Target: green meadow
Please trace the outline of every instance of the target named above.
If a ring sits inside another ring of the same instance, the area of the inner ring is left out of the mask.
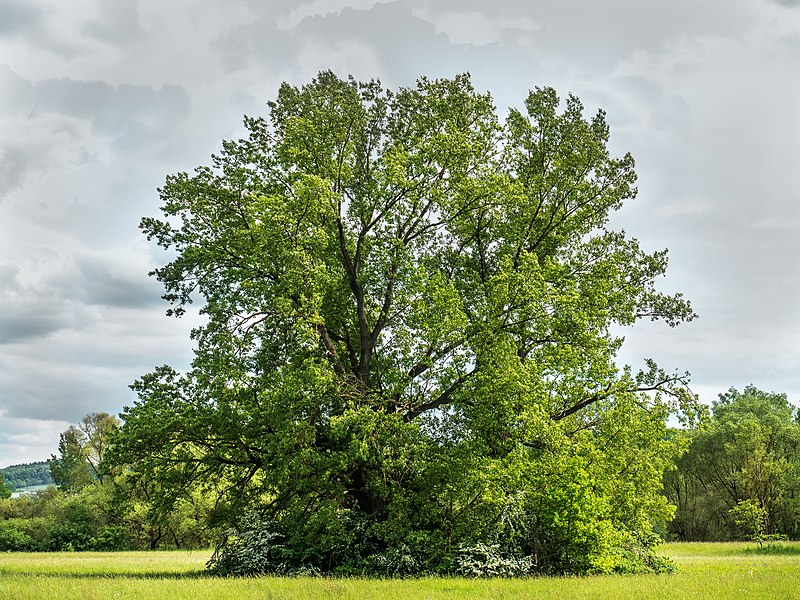
[[[668,598],[800,598],[800,543],[788,543],[769,549],[760,550],[749,543],[671,543],[663,546],[662,553],[674,559],[678,569],[676,574],[662,575],[472,580],[452,578],[428,578],[397,580],[262,577],[235,579],[214,578],[204,575],[203,569],[209,553],[195,551],[93,553],[0,553],[0,598],[39,599],[105,599],[109,598],[178,599],[214,599],[367,598],[374,600],[416,598],[433,599],[476,598],[496,599],[509,598]]]

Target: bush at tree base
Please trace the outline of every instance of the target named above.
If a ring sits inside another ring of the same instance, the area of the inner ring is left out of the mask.
[[[343,516],[346,525],[353,527],[350,534],[331,545],[330,540],[315,547],[304,540],[300,543],[289,533],[281,533],[280,524],[251,517],[236,530],[230,530],[224,541],[216,547],[207,567],[215,575],[238,576],[276,575],[280,576],[317,575],[400,577],[426,575],[454,575],[471,578],[480,577],[518,577],[571,572],[563,566],[551,565],[550,570],[543,571],[535,556],[523,554],[523,548],[502,548],[500,543],[488,544],[478,542],[471,546],[463,544],[449,549],[425,547],[410,548],[406,543],[381,548],[377,540],[369,535],[366,517]],[[609,564],[614,566],[609,570],[599,568],[583,570],[579,572],[654,573],[674,572],[674,565],[670,560],[655,553],[654,548],[661,540],[654,535],[647,543],[629,543],[615,548]]]

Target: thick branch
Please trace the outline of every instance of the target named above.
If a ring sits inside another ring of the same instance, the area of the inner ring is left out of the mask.
[[[562,420],[579,411],[599,401],[609,397],[618,392],[628,393],[632,393],[655,391],[664,391],[669,394],[676,395],[669,388],[665,389],[666,384],[682,381],[682,377],[677,376],[665,378],[649,386],[640,386],[619,390],[612,389],[610,385],[605,388],[605,390],[596,392],[573,405],[555,413],[551,414],[551,419],[556,421]]]
[[[454,393],[459,389],[468,378],[476,372],[476,368],[471,371],[463,374],[454,381],[448,388],[441,392],[439,396],[428,402],[423,403],[412,409],[403,416],[404,422],[409,422],[429,410],[438,408],[450,402]]]
[[[598,401],[609,396],[608,387],[604,393],[598,392],[580,401],[573,405],[558,412],[551,414],[551,419],[555,421],[561,420]]]
[[[358,376],[364,385],[368,384],[370,362],[372,350],[372,345],[370,341],[370,328],[367,320],[364,293],[358,279],[358,268],[351,258],[347,245],[341,214],[337,220],[337,224],[340,250],[347,275],[350,287],[355,297],[358,317],[360,342],[358,368]]]
[[[324,325],[317,325],[317,330],[320,336],[321,341],[329,357],[336,373],[341,376],[345,374],[345,369],[333,343]]]

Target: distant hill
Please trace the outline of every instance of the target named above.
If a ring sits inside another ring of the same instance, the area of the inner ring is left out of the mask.
[[[6,484],[12,491],[31,486],[55,484],[50,475],[49,465],[47,461],[42,461],[27,464],[13,465],[0,470],[5,479]]]

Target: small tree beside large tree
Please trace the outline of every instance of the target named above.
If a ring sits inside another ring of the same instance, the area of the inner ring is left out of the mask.
[[[85,415],[77,426],[71,425],[59,435],[58,455],[52,455],[48,461],[51,477],[61,491],[75,492],[96,481],[103,482],[109,474],[103,472],[101,464],[108,449],[112,435],[119,426],[119,418],[104,412],[95,412]]]
[[[143,218],[141,229],[175,257],[154,273],[165,286],[170,314],[181,315],[195,296],[208,323],[193,332],[197,354],[188,374],[163,366],[133,384],[140,400],[126,410],[112,450],[114,459],[160,485],[164,507],[184,490],[205,486],[219,497],[217,518],[235,527],[213,564],[221,572],[274,572],[310,569],[326,572],[515,574],[629,571],[655,569],[653,526],[672,515],[661,489],[662,473],[681,448],[664,426],[669,414],[691,415],[696,407],[683,374],[666,374],[651,363],[638,375],[614,362],[622,341],[610,328],[656,318],[672,326],[695,316],[681,294],[663,295],[653,283],[667,268],[666,250],[647,254],[634,239],[607,227],[610,214],[636,195],[633,158],[611,156],[604,112],[587,119],[577,98],[560,99],[552,88],[537,89],[501,123],[490,96],[475,92],[467,75],[437,80],[420,79],[414,87],[394,92],[324,72],[306,86],[282,85],[267,118],[245,118],[248,138],[225,143],[210,166],[168,177],[161,193],[164,218]]]

